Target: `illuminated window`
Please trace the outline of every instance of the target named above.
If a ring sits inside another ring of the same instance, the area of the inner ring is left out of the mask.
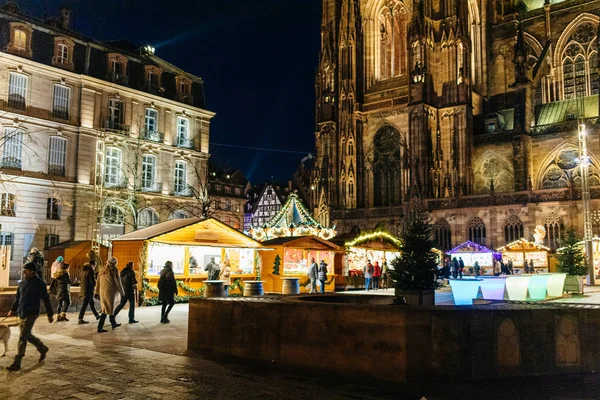
[[[53,92],[53,117],[68,120],[69,118],[70,89],[69,87],[62,85],[55,84]]]
[[[16,28],[14,31],[14,38],[13,47],[18,50],[25,51],[27,50],[27,33],[26,31],[22,29]]]
[[[146,108],[145,119],[145,128],[147,132],[156,132],[157,128],[157,120],[158,114],[157,110],[149,108]]]
[[[562,53],[562,62],[563,84],[564,99],[575,98],[598,94],[599,93],[597,63],[596,26],[591,23],[584,23],[579,26],[570,37]]]
[[[144,154],[142,160],[142,191],[150,191],[155,189],[156,160],[156,156],[149,154]]]
[[[175,174],[174,191],[175,195],[184,196],[188,195],[189,189],[187,183],[187,163],[184,161],[176,161],[175,166]]]
[[[122,150],[118,148],[113,147],[109,147],[106,149],[105,172],[105,185],[110,187],[111,186],[119,186],[121,182],[120,180],[121,176],[121,168]]]
[[[379,73],[381,81],[392,77],[405,75],[407,71],[407,46],[406,41],[407,37],[406,26],[406,13],[400,1],[390,2],[390,6],[384,7],[379,17],[379,30],[378,34],[379,38]]]
[[[15,217],[15,195],[7,193],[0,193],[0,216],[10,216]]]

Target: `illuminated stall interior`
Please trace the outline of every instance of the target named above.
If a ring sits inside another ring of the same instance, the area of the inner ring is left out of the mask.
[[[532,259],[536,273],[548,273],[548,252],[551,250],[545,246],[531,242],[521,238],[506,245],[498,249],[501,254],[503,262],[506,263],[511,259],[513,263],[513,272],[516,274],[524,274],[524,260],[529,263]]]
[[[594,271],[596,279],[595,281],[595,285],[600,285],[600,237],[593,237],[592,240],[593,259]],[[578,242],[582,247],[584,253],[586,252],[585,243],[584,241]],[[558,252],[562,249],[558,249],[557,252]]]
[[[303,237],[285,237],[277,238],[261,243],[265,248],[260,255],[262,260],[263,272],[261,279],[265,281],[264,286],[265,292],[273,292],[278,293],[282,291],[282,278],[289,277],[295,277],[299,279],[301,292],[306,292],[311,288],[302,286],[307,280],[308,267],[313,257],[318,264],[323,260],[328,266],[326,291],[334,291],[335,287],[335,254],[343,249],[324,239],[314,236],[305,236]]]
[[[476,260],[479,264],[483,275],[493,275],[493,263],[498,253],[493,250],[486,247],[470,241],[467,241],[447,252],[451,259],[456,258],[457,260],[462,257],[465,267],[465,273],[468,273],[468,269],[474,266]]]
[[[296,194],[290,194],[279,212],[262,227],[253,227],[249,232],[250,236],[259,241],[263,241],[281,237],[316,236],[328,240],[336,235],[336,231],[332,228],[324,227],[311,216],[309,211],[305,208],[300,199]]]
[[[112,239],[112,253],[119,261],[118,268],[122,269],[128,261],[134,261],[137,273],[148,280],[150,286],[156,286],[161,271],[167,260],[172,261],[176,279],[182,281],[188,286],[195,289],[202,287],[207,279],[207,272],[203,269],[213,257],[219,266],[225,259],[229,260],[232,273],[231,279],[252,279],[256,277],[257,249],[262,247],[259,243],[216,219],[189,218],[171,220]]]

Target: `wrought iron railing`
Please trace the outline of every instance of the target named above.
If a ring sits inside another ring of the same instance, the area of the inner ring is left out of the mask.
[[[176,147],[182,148],[193,149],[194,147],[194,140],[192,139],[185,138],[176,136],[174,139],[174,143]]]
[[[141,133],[141,137],[144,141],[145,140],[162,143],[164,140],[164,133],[153,130],[143,130]]]
[[[52,112],[52,116],[55,118],[63,119],[64,120],[68,120],[69,118],[69,113],[68,108],[58,107],[54,107]]]
[[[18,158],[12,157],[2,157],[0,160],[0,167],[5,168],[17,169],[21,169],[22,167],[22,160]]]
[[[26,99],[22,95],[12,93],[14,94],[9,94],[8,99],[8,106],[15,109],[25,110],[26,108]]]
[[[158,193],[162,191],[162,187],[163,187],[162,183],[156,182],[142,182],[141,186],[141,190],[142,192],[151,193]]]
[[[65,166],[63,165],[57,165],[49,164],[48,167],[48,173],[49,175],[60,176],[65,176]]]

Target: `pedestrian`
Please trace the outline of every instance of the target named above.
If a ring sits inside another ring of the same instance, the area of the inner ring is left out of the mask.
[[[381,275],[381,268],[378,262],[379,261],[375,261],[373,267],[373,277],[372,275],[373,283],[373,289],[378,290],[379,288],[379,283]]]
[[[452,262],[452,274],[454,279],[457,279],[460,266],[459,268],[459,266],[458,259],[457,261],[456,257],[453,257]]]
[[[205,266],[204,270],[207,271],[208,276],[208,280],[218,280],[219,275],[220,271],[219,267],[215,261],[215,257],[211,257],[210,262]]]
[[[440,273],[439,275],[441,279],[446,279],[446,280],[450,278],[451,274],[450,260],[447,258],[444,259],[444,264],[440,271]]]
[[[387,289],[389,285],[388,283],[389,275],[389,268],[386,259],[384,259],[382,265],[382,276],[381,281],[382,279],[382,285],[384,289]]]
[[[124,297],[124,293],[117,267],[118,260],[114,257],[112,257],[99,271],[95,289],[95,296],[100,299],[101,307],[101,315],[98,322],[97,333],[103,333],[108,331],[104,329],[104,324],[108,315],[113,330],[122,325],[117,323],[114,316],[115,306],[114,306],[117,293],[119,293],[121,297]]]
[[[172,267],[172,262],[167,260],[158,280],[159,298],[162,304],[161,315],[161,323],[169,323],[168,315],[175,304],[175,300],[174,298],[178,291],[177,285]],[[210,260],[214,263],[214,257]]]
[[[20,334],[18,342],[18,352],[12,364],[5,368],[9,371],[18,371],[21,367],[21,362],[26,350],[27,342],[32,343],[40,353],[39,362],[43,362],[49,349],[37,338],[32,333],[32,329],[40,313],[40,302],[43,301],[50,324],[54,321],[52,307],[45,283],[41,280],[37,274],[37,265],[29,261],[24,267],[23,272],[24,278],[19,284],[14,302],[7,316],[17,315],[20,319]]]
[[[134,264],[133,262],[129,261],[124,269],[120,273],[121,282],[124,294],[121,298],[120,304],[115,308],[114,315],[115,318],[125,305],[129,302],[129,311],[128,316],[130,324],[139,323],[135,319],[135,307],[137,283],[136,274],[133,268]]]
[[[225,258],[221,271],[219,279],[223,281],[225,296],[228,297],[228,291],[229,287],[231,284],[231,269],[230,262],[228,258]]]
[[[531,274],[535,274],[535,270],[533,261],[531,258],[529,261],[529,269]]]
[[[56,273],[57,272],[61,270],[64,262],[64,260],[63,256],[58,256],[51,266],[51,277],[53,278]]]
[[[493,275],[495,276],[499,276],[501,273],[501,264],[500,260],[497,259],[493,261]]]
[[[367,291],[369,291],[370,290],[372,274],[373,274],[373,265],[372,265],[370,260],[367,260],[367,265],[365,266],[363,270],[365,279],[365,286]]]
[[[459,272],[458,270],[459,278],[462,279],[465,266],[464,261],[463,262],[462,257],[459,257],[459,262],[458,260],[459,268]]]
[[[96,283],[96,275],[95,270],[96,264],[96,260],[93,259],[84,264],[82,268],[82,274],[79,297],[83,299],[81,308],[78,320],[78,324],[88,324],[89,322],[84,320],[84,315],[88,306],[88,304],[97,321],[100,317],[100,316],[95,307],[94,294]]]
[[[30,252],[29,261],[34,263],[35,266],[36,264],[36,273],[40,278],[43,281],[45,281],[44,276],[44,261],[43,254],[35,247],[33,247]]]
[[[57,312],[57,321],[69,321],[66,315],[67,311],[71,304],[70,286],[71,282],[69,271],[69,267],[70,267],[68,263],[63,263],[61,270],[57,271],[53,277],[56,281],[56,292],[58,305]]]
[[[325,285],[327,278],[327,274],[328,270],[327,269],[327,264],[323,261],[325,260],[321,260],[321,261],[318,268],[318,278],[321,284],[320,287],[320,292],[323,293],[325,292]]]
[[[475,276],[480,276],[481,274],[481,268],[478,262],[479,261],[475,261],[473,268],[474,272],[475,272]]]
[[[310,289],[309,293],[317,293],[317,285],[318,269],[318,265],[315,260],[312,256],[311,261],[311,262],[308,268],[307,275],[309,278],[310,282]]]
[[[513,268],[513,264],[512,260],[509,259],[508,263],[507,264],[507,275],[513,275],[514,273]]]

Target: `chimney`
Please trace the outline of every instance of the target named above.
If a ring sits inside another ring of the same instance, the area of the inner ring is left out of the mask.
[[[61,27],[66,30],[72,30],[72,11],[68,8],[64,7],[60,9],[60,13]]]

